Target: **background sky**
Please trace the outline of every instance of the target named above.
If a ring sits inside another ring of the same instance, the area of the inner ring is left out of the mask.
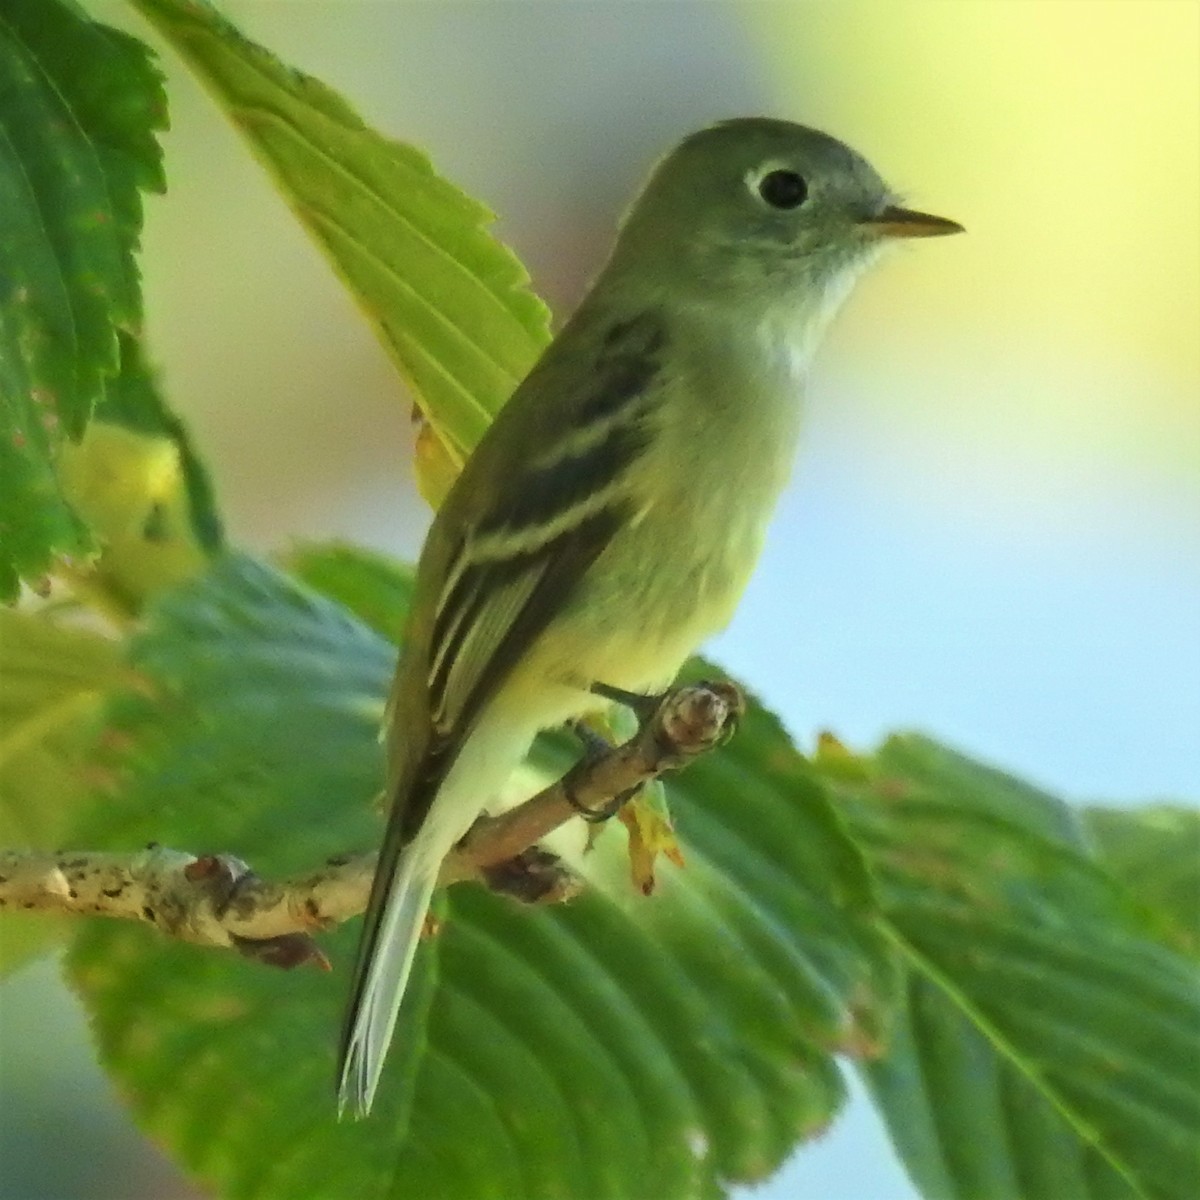
[[[824,727],[865,748],[892,730],[919,729],[1078,801],[1200,800],[1200,9],[1192,0],[911,0],[770,3],[501,0],[374,3],[254,0],[223,6],[250,36],[341,90],[371,124],[427,148],[442,173],[489,204],[557,314],[567,311],[602,258],[614,220],[650,163],[682,134],[719,117],[764,112],[819,126],[853,144],[916,206],[962,221],[968,236],[905,247],[859,288],[823,349],[811,383],[804,449],[759,571],[733,625],[709,650],[779,711],[803,747]],[[165,51],[174,126],[166,141],[169,196],[148,201],[144,263],[150,336],[170,397],[211,466],[232,538],[257,549],[277,548],[290,536],[339,536],[411,556],[428,518],[411,485],[408,401],[370,331],[220,116]],[[0,1110],[0,1197],[115,1197],[110,1182],[138,1170],[142,1196],[188,1195],[139,1145],[90,1060],[79,1015],[45,963],[0,989],[0,1067],[29,1100]],[[913,1195],[868,1108],[860,1104],[756,1196],[837,1200],[906,1200]],[[148,36],[114,1],[88,8]],[[37,1126],[55,1130],[56,1155],[37,1148]],[[87,1185],[68,1174],[73,1161],[86,1163]],[[48,1026],[61,1053],[44,1062]]]

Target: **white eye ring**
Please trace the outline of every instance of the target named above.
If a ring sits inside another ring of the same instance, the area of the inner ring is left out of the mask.
[[[808,197],[808,184],[802,176],[785,163],[771,163],[746,175],[746,184],[756,198],[769,207],[782,211],[792,210],[801,206]]]

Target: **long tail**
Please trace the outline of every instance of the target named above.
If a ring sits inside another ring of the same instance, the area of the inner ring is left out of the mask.
[[[338,1099],[339,1115],[365,1116],[371,1108],[440,867],[441,858],[431,856],[418,839],[401,851],[394,873],[382,884],[386,889],[375,920],[365,934],[359,957],[365,968],[355,985],[345,1024],[341,1049]]]

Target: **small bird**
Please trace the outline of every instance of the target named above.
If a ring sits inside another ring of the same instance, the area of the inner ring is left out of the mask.
[[[891,239],[955,234],[961,225],[902,207],[871,166],[843,142],[782,119],[745,118],[725,121],[689,136],[659,163],[622,223],[612,254],[585,298],[491,424],[437,513],[418,562],[415,593],[387,715],[389,817],[360,942],[340,1048],[339,1111],[365,1116],[372,1104],[441,863],[523,759],[537,733],[597,709],[594,686],[633,694],[662,691],[701,642],[728,623],[759,555],[769,518],[790,471],[798,436],[802,390],[816,343],[854,283]]]

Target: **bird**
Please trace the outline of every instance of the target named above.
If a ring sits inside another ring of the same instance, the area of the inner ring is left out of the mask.
[[[339,1113],[363,1117],[372,1107],[441,864],[520,764],[537,734],[597,710],[597,693],[640,695],[662,691],[701,643],[728,623],[759,556],[768,523],[796,456],[805,379],[818,341],[855,282],[895,240],[961,232],[953,221],[905,208],[865,159],[833,136],[783,119],[743,116],[691,133],[659,161],[621,222],[611,254],[583,299],[486,430],[436,514],[418,560],[414,593],[385,719],[388,817],[355,962],[340,1045],[337,1081]]]

